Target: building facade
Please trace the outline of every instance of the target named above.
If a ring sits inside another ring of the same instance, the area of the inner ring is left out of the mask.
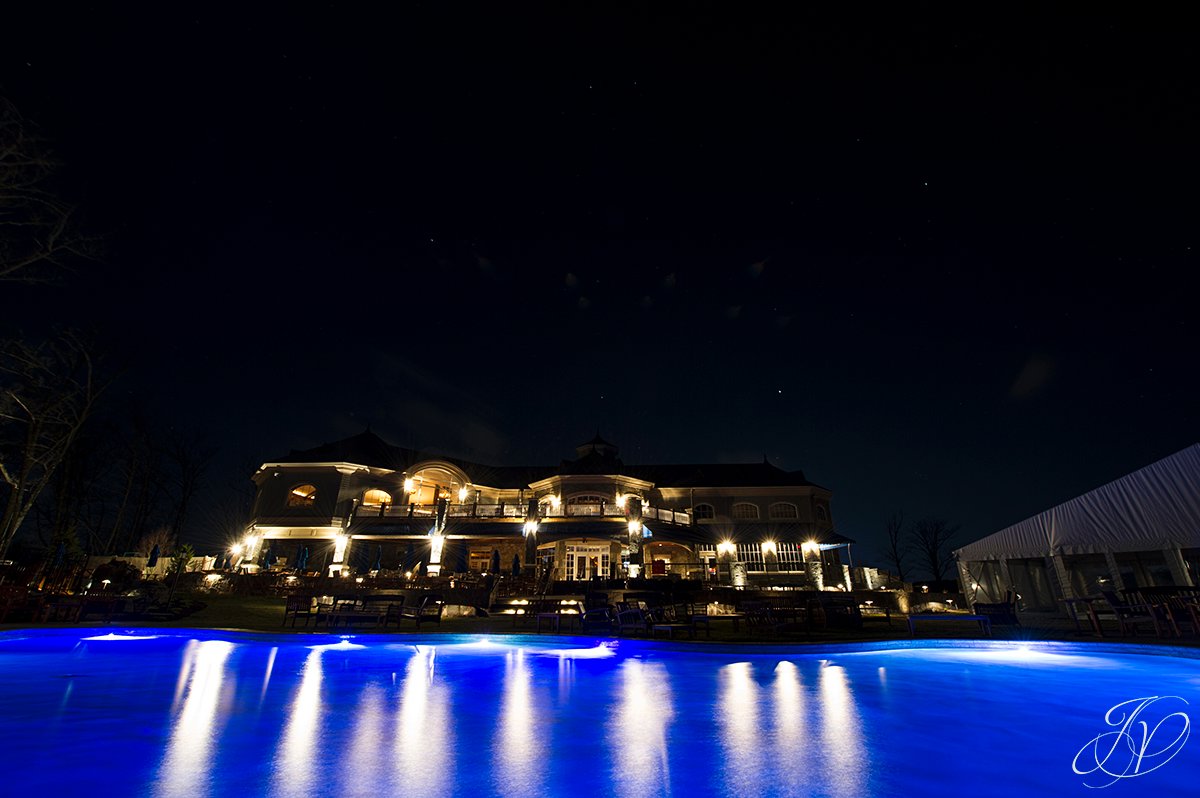
[[[571,581],[645,576],[748,583],[766,581],[832,588],[843,583],[842,554],[852,542],[834,533],[830,490],[807,481],[801,471],[786,472],[766,462],[745,464],[625,465],[615,446],[598,437],[576,448],[576,456],[555,466],[492,466],[395,447],[368,432],[265,463],[253,477],[258,489],[246,537],[233,551],[246,563],[281,559],[292,567],[325,573],[374,572],[403,574],[418,568],[429,574],[500,571]]]

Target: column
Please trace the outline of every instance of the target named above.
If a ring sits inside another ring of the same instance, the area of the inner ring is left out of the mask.
[[[1164,558],[1172,576],[1175,585],[1186,587],[1194,587],[1195,585],[1189,573],[1182,555],[1181,549],[1177,546],[1164,549],[1163,552]]]

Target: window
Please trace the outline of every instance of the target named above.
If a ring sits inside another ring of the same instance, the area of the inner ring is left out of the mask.
[[[304,484],[294,487],[289,493],[287,499],[286,506],[290,508],[295,507],[305,508],[314,506],[317,493],[316,487],[311,484]]]
[[[798,511],[796,505],[784,502],[777,502],[770,505],[768,511],[769,519],[794,519],[798,518]]]
[[[754,504],[738,502],[733,505],[733,518],[741,520],[754,519],[758,519],[760,515],[758,506]]]
[[[571,497],[567,499],[567,515],[574,516],[598,516],[602,514],[602,506],[607,502],[604,497],[597,495],[582,495]]]
[[[715,511],[713,505],[704,503],[706,504],[697,504],[693,509],[694,516],[697,520],[710,519],[715,519]]]
[[[393,503],[393,498],[388,492],[378,489],[370,489],[365,492],[362,501],[362,505],[371,507],[388,506]]]
[[[822,521],[828,520],[827,511],[823,505],[817,505],[816,510],[816,514],[817,520]]]

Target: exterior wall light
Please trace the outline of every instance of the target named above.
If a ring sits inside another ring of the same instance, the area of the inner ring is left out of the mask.
[[[535,520],[530,520],[525,522],[523,530],[525,536],[535,535],[538,529],[538,522]]]
[[[412,493],[414,489],[415,485],[413,478],[406,478],[403,483],[403,488],[405,493]]]
[[[465,502],[469,492],[466,487],[461,487],[458,491],[458,499],[460,503]]]
[[[724,555],[733,556],[736,552],[736,544],[729,540],[725,540],[717,544],[716,550],[719,555]]]
[[[628,522],[628,530],[631,535],[636,535],[640,533],[642,526],[640,521],[635,520]]]
[[[811,555],[819,552],[819,546],[815,540],[809,540],[802,543],[801,547],[803,555]]]
[[[765,556],[769,554],[773,555],[777,554],[777,546],[776,541],[768,540],[761,543],[761,550],[763,555]]]
[[[344,562],[348,539],[344,534],[338,534],[334,539],[334,544],[333,563],[339,563]]]
[[[551,509],[558,510],[561,505],[561,497],[558,495],[550,495],[548,498]]]

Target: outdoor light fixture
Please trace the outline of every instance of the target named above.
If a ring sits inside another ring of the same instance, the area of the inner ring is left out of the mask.
[[[334,537],[334,554],[333,559],[334,563],[343,563],[348,540],[347,535],[339,534]]]
[[[736,550],[736,544],[729,540],[725,540],[717,544],[716,549],[718,555],[727,555],[731,556],[735,554]]]
[[[243,553],[244,547],[242,543],[238,543],[230,546],[230,553],[234,556],[239,556]]]
[[[413,478],[406,478],[403,483],[403,488],[405,493],[412,493],[414,489],[415,485]]]
[[[628,530],[631,535],[635,535],[641,532],[641,522],[636,520],[628,521]]]
[[[761,542],[761,550],[763,555],[772,554],[777,554],[777,543],[771,540]]]
[[[555,510],[559,509],[561,505],[561,497],[558,495],[550,495],[548,498],[551,508]]]
[[[538,527],[538,522],[535,520],[530,520],[525,522],[523,531],[525,536],[536,534]]]
[[[460,503],[465,502],[468,495],[468,489],[465,487],[461,487],[458,491],[458,499]]]
[[[626,505],[627,501],[627,495],[618,494],[616,497],[616,503],[620,509],[624,509]]]
[[[806,554],[813,553],[819,551],[819,546],[815,540],[809,540],[802,543],[802,552]]]

